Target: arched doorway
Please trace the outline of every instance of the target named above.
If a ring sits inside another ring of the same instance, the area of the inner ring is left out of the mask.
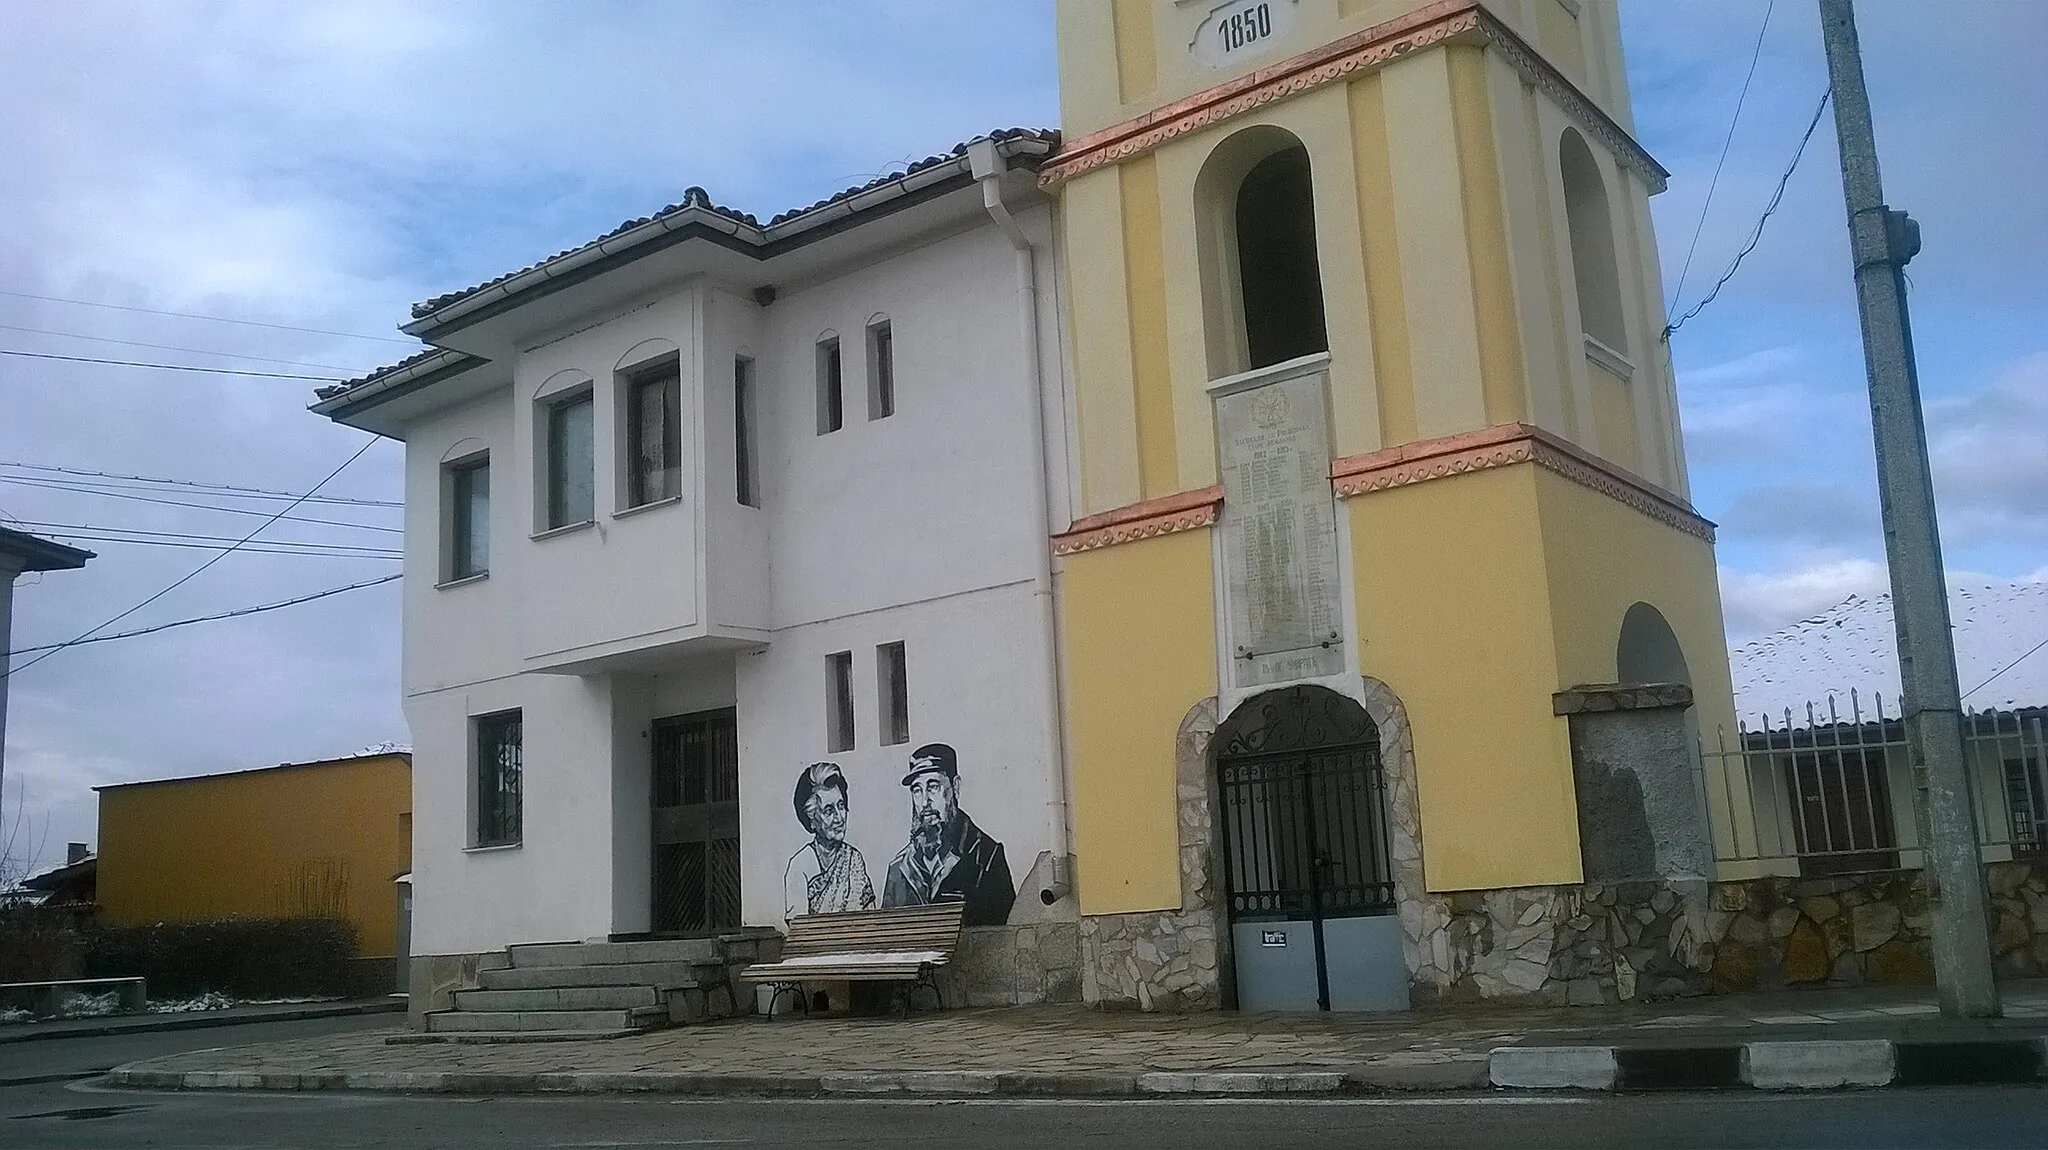
[[[1240,705],[1219,728],[1214,740],[1226,909],[1239,1007],[1246,1010],[1390,1010],[1409,1006],[1389,833],[1389,800],[1378,729],[1358,703],[1327,688],[1304,685],[1264,693]]]

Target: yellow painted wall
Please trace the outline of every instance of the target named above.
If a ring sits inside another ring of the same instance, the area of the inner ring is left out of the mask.
[[[100,814],[97,891],[102,921],[120,926],[226,917],[287,917],[311,913],[323,906],[345,906],[344,916],[357,926],[361,957],[385,957],[395,951],[396,892],[391,880],[410,867],[410,843],[400,829],[412,807],[410,757],[393,754],[203,777],[99,788]]]
[[[1144,155],[1122,166],[1119,177],[1134,408],[1136,415],[1141,496],[1150,499],[1180,491],[1176,446],[1174,393],[1168,359],[1167,284],[1165,272],[1159,173],[1156,156]]]
[[[1424,878],[1429,889],[1442,891],[1578,882],[1581,872],[1566,722],[1551,713],[1557,664],[1534,467],[1519,465],[1385,490],[1345,501],[1352,536],[1362,672],[1386,682],[1402,700],[1412,727],[1423,833]]]
[[[1210,529],[1196,529],[1065,557],[1061,583],[1065,680],[1076,864],[1081,911],[1087,915],[1175,909],[1181,905],[1178,852],[1175,740],[1180,722],[1195,704],[1217,693]]]
[[[1733,731],[1732,690],[1713,545],[1551,472],[1534,469],[1558,664],[1558,688],[1615,681],[1616,647],[1624,614],[1636,602],[1647,602],[1661,613],[1679,641],[1692,677],[1701,725],[1710,736],[1717,725]]]
[[[1487,424],[1521,422],[1528,416],[1521,341],[1512,282],[1501,169],[1484,53],[1474,45],[1455,45],[1446,49],[1450,72],[1454,127],[1477,325],[1484,410]]]
[[[1637,431],[1637,413],[1631,384],[1589,360],[1585,364],[1594,418],[1595,429],[1601,449],[1600,454],[1633,473],[1643,474]]]

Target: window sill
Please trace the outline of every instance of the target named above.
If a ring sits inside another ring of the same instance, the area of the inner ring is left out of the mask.
[[[612,519],[622,519],[647,512],[682,503],[682,496],[676,495],[632,506],[616,511],[612,515]]]
[[[1635,365],[1619,352],[1591,335],[1584,335],[1583,341],[1586,357],[1592,362],[1625,382],[1631,381],[1635,372]]]
[[[530,540],[537,542],[570,534],[596,526],[596,521],[591,519],[547,529],[530,535]]]
[[[465,847],[462,853],[469,855],[488,854],[520,850],[523,846],[523,840],[518,842]]]
[[[489,579],[489,571],[484,571],[475,574],[445,581],[435,584],[435,590],[448,590],[483,582]]]

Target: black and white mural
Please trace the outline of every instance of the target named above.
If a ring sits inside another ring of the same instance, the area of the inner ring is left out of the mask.
[[[863,854],[846,840],[849,810],[848,785],[838,763],[817,761],[798,774],[792,801],[798,821],[813,838],[788,859],[784,879],[784,919],[798,915],[870,909],[878,904]]]
[[[965,926],[1006,924],[1017,893],[1003,844],[979,827],[961,806],[963,787],[958,753],[949,743],[931,743],[918,747],[908,758],[900,778],[908,817],[907,839],[888,864],[880,906],[914,906],[946,901],[963,901]],[[863,854],[846,839],[851,798],[845,772],[835,763],[819,761],[799,772],[793,799],[797,820],[812,838],[790,857],[784,875],[784,916],[868,909],[879,905]]]

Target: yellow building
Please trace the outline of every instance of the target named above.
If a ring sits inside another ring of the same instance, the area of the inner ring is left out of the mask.
[[[1375,1009],[1442,997],[1620,1001],[1697,984],[1712,858],[1691,733],[1733,723],[1711,527],[1690,506],[1648,202],[1667,175],[1633,138],[1614,5],[1600,0],[1061,0],[1058,27],[1064,144],[1040,176],[1060,196],[1078,520],[1054,541],[1086,997],[1098,1002]]]
[[[101,921],[116,926],[240,917],[327,917],[345,919],[356,926],[360,958],[389,958],[398,950],[397,896],[392,881],[410,869],[411,756],[406,753],[371,753],[339,759],[274,766],[215,775],[102,786],[99,792],[98,896]]]

